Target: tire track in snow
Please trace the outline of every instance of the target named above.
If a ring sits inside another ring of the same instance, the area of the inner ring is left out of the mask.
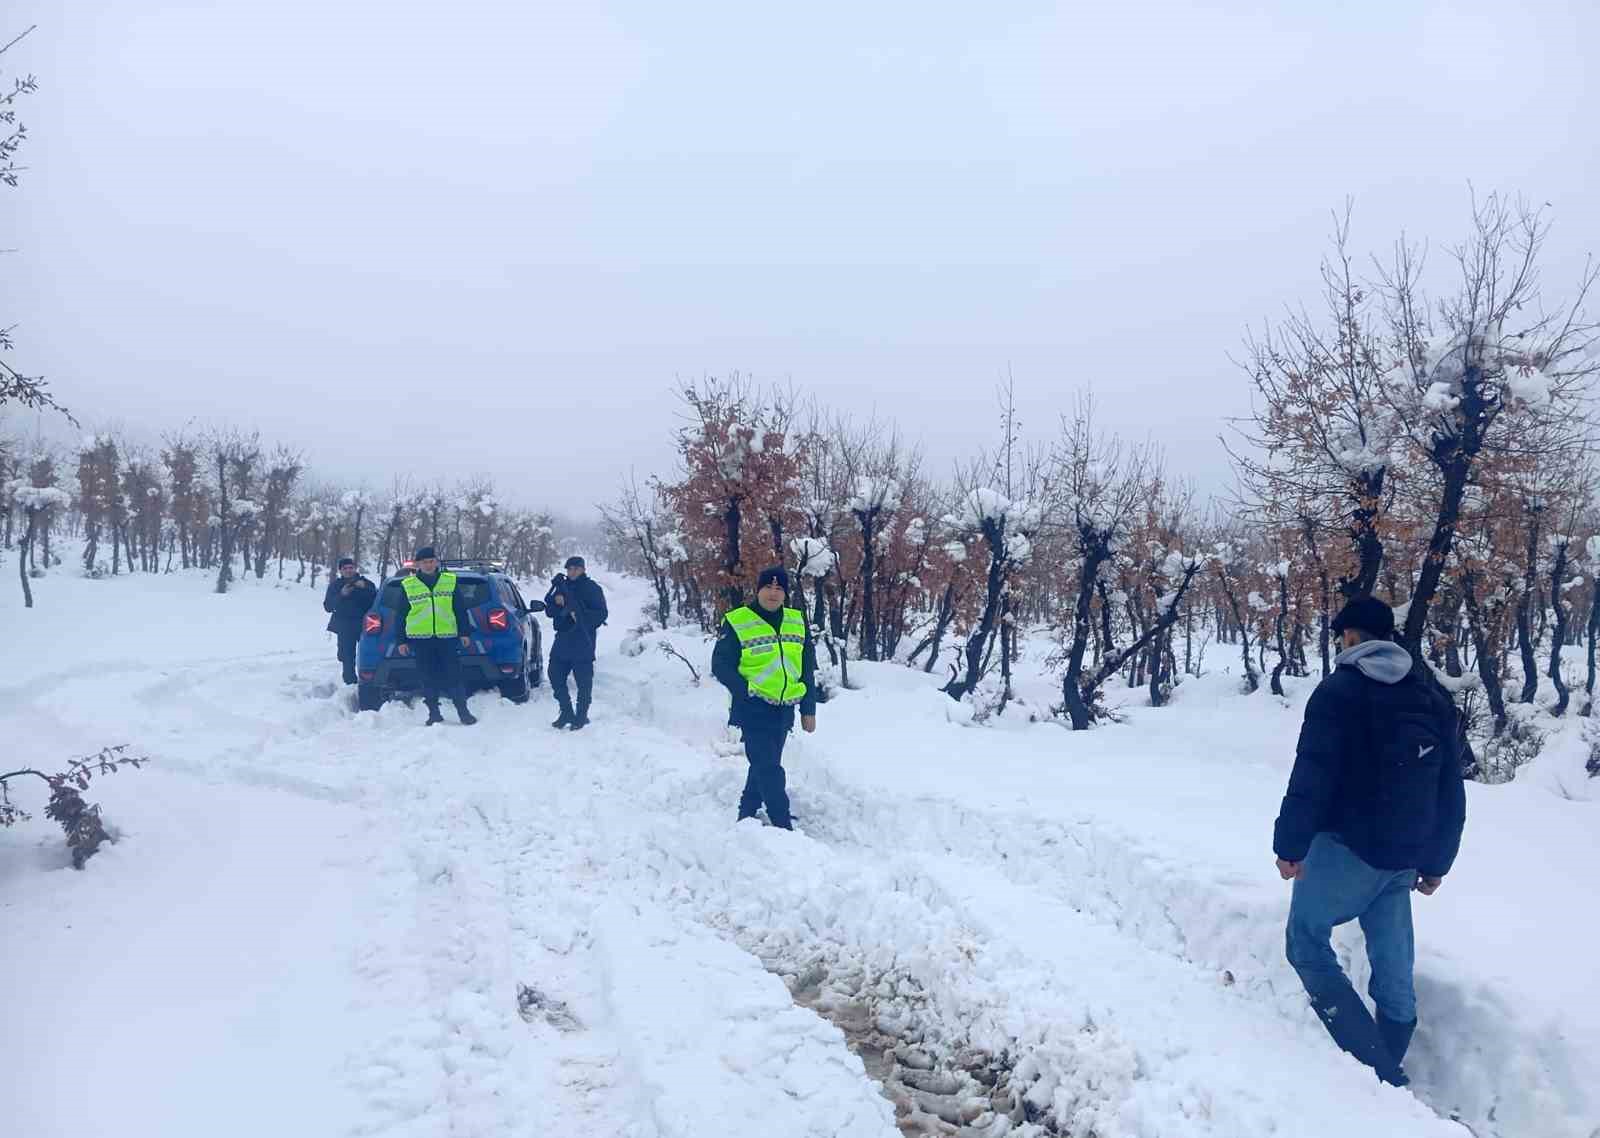
[[[335,710],[326,724],[307,724],[312,745],[292,734],[234,744],[251,760],[224,759],[218,773],[251,779],[263,770],[363,801],[374,810],[374,845],[392,839],[403,855],[380,873],[410,916],[390,930],[402,949],[374,948],[364,961],[391,1007],[409,992],[417,1014],[357,1071],[365,1073],[396,1134],[499,1133],[528,1117],[503,1070],[536,1071],[564,1116],[604,1118],[629,1138],[709,1132],[708,1118],[670,1114],[681,1086],[645,1063],[652,1049],[639,1043],[675,1016],[646,1012],[645,988],[624,978],[670,963],[661,982],[694,981],[703,970],[694,951],[639,954],[628,942],[628,921],[596,914],[599,896],[636,907],[640,921],[692,941],[697,927],[738,946],[798,988],[859,1005],[883,1031],[951,1061],[972,1051],[995,1056],[1026,1092],[1035,1116],[1060,1133],[1228,1135],[1259,1132],[1303,1101],[1279,1088],[1263,1099],[1249,1087],[1256,1073],[1215,1071],[1215,1058],[1182,1034],[1126,1035],[1114,999],[1095,1007],[1096,989],[1115,979],[1120,955],[1161,956],[1134,937],[1058,904],[1032,907],[1012,895],[987,904],[969,869],[993,870],[980,852],[966,865],[939,865],[915,842],[864,841],[834,820],[849,817],[848,791],[797,777],[804,821],[829,842],[729,822],[743,768],[623,713],[579,737],[548,733],[542,701],[522,709],[490,702],[479,729],[422,729],[400,708],[359,718]],[[531,1031],[516,1013],[515,985],[559,976],[559,943],[573,963],[558,990],[594,1033],[582,1049]],[[800,1134],[874,1124],[867,1107],[818,1131],[805,1088],[766,1082],[780,1073],[756,1063],[744,1076],[775,1092]],[[751,1027],[746,1047],[791,1057],[802,1044],[764,1019],[725,1011],[700,1024]],[[1408,1133],[1427,1133],[1433,1121],[1354,1083],[1333,1088]],[[1103,953],[1053,960],[1049,943],[1016,935],[1011,923],[1036,921],[1041,907],[1061,938],[1101,942]],[[1149,973],[1212,1011],[1214,978],[1186,974],[1168,952],[1169,974]],[[1300,1075],[1326,1083],[1332,1056],[1290,1033],[1275,1042],[1301,1057]],[[916,817],[862,804],[859,825],[887,835],[915,833]],[[817,1038],[809,1067],[843,1060],[843,1037]],[[997,1116],[972,1119],[992,1134],[1031,1132]],[[642,1085],[650,1113],[634,1113]],[[838,1068],[865,1085],[864,1071]]]
[[[935,858],[957,856],[993,878],[1063,905],[1122,932],[1152,950],[1225,976],[1237,992],[1297,1024],[1313,1023],[1300,983],[1281,957],[1287,902],[1263,909],[1225,889],[1180,873],[1179,868],[1091,822],[1054,822],[1010,811],[986,811],[938,798],[869,804],[834,772],[826,751],[808,769],[807,793],[815,796],[811,828],[822,839],[880,852]],[[1492,991],[1463,988],[1428,974],[1426,948],[1416,982],[1433,1030],[1420,1035],[1406,1064],[1414,1079],[1412,1092],[1445,1117],[1467,1117],[1482,1134],[1590,1136],[1588,1126],[1567,1116],[1565,1104],[1582,1079],[1559,1035],[1531,1037],[1507,1027],[1516,1021]],[[1370,967],[1352,929],[1346,928],[1334,945],[1358,989],[1365,987]],[[1525,1096],[1530,1085],[1547,1107],[1537,1118],[1511,1113],[1500,1102],[1509,1090]]]

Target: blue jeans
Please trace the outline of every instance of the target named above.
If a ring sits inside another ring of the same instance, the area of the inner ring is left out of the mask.
[[[1303,864],[1303,875],[1294,882],[1286,936],[1286,954],[1314,1002],[1327,1002],[1353,990],[1330,944],[1333,927],[1359,919],[1371,968],[1369,992],[1382,1018],[1405,1025],[1417,1020],[1413,975],[1414,945],[1410,898],[1417,876],[1416,870],[1385,871],[1368,866],[1334,834],[1323,832],[1315,837]]]

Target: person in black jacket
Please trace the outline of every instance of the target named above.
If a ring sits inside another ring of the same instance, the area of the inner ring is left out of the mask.
[[[552,727],[581,730],[590,723],[588,715],[591,704],[598,629],[607,621],[608,613],[604,592],[600,585],[587,575],[583,557],[574,556],[567,559],[564,574],[557,574],[545,599],[545,611],[554,624],[555,634],[549,657],[549,677],[561,712]],[[576,678],[577,706],[574,713],[568,684],[569,676]]]
[[[1460,726],[1453,702],[1403,647],[1393,642],[1394,614],[1387,604],[1367,595],[1348,602],[1332,624],[1344,643],[1334,672],[1320,683],[1308,703],[1292,772],[1275,828],[1273,844],[1281,877],[1294,881],[1285,951],[1334,1041],[1394,1086],[1408,1083],[1401,1066],[1417,1021],[1410,893],[1433,894],[1454,864],[1466,818]],[[1333,928],[1352,920],[1360,920],[1372,969],[1369,991],[1378,1010],[1375,1022],[1341,968],[1330,943]]]
[[[755,817],[764,803],[769,821],[778,828],[793,829],[782,759],[786,740],[795,723],[796,700],[780,701],[758,698],[740,665],[746,650],[735,624],[749,613],[771,625],[773,641],[779,639],[783,627],[789,579],[785,568],[771,567],[759,573],[755,605],[727,613],[712,658],[712,675],[729,690],[731,698],[730,725],[740,728],[749,768],[738,809],[738,820]],[[797,701],[802,729],[809,734],[816,730],[815,642],[807,628],[804,635],[798,681],[800,692]],[[790,610],[803,624],[803,615]]]
[[[361,635],[364,615],[370,608],[376,594],[373,582],[358,573],[354,558],[344,557],[338,562],[338,575],[329,581],[322,606],[330,615],[326,628],[337,635],[337,657],[343,668],[343,682],[347,685],[356,685],[356,648]]]
[[[473,726],[477,721],[468,708],[464,682],[459,663],[459,650],[471,643],[466,631],[471,625],[468,607],[458,587],[450,598],[457,634],[412,639],[407,633],[406,624],[412,603],[405,593],[399,591],[395,603],[397,635],[396,652],[403,657],[415,657],[425,704],[428,710],[427,726],[443,722],[438,702],[442,691],[450,697],[462,725]],[[430,590],[435,588],[444,573],[433,547],[420,547],[416,552],[413,561],[415,578]]]

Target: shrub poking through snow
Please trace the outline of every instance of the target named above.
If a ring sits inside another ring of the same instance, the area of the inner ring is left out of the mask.
[[[70,760],[66,770],[50,775],[31,768],[18,769],[0,775],[0,825],[7,826],[29,819],[30,815],[10,800],[11,779],[31,775],[44,781],[51,790],[45,812],[47,817],[59,823],[66,835],[74,867],[80,870],[104,841],[113,840],[103,823],[98,806],[85,802],[80,792],[87,789],[95,775],[114,773],[123,766],[139,767],[147,759],[128,755],[126,744],[103,748],[97,755]]]

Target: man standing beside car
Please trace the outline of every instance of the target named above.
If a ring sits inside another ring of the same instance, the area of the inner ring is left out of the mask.
[[[330,614],[327,630],[337,635],[337,657],[342,666],[344,685],[357,684],[356,665],[356,649],[362,633],[363,616],[370,609],[375,595],[375,587],[372,581],[359,574],[353,557],[342,557],[338,564],[338,575],[329,581],[324,600],[324,610]]]
[[[583,557],[571,556],[565,563],[566,574],[557,574],[545,599],[545,612],[551,617],[556,633],[550,652],[549,671],[552,687],[560,708],[560,714],[553,727],[580,730],[589,724],[588,712],[591,704],[597,634],[609,615],[602,587],[587,575]],[[577,706],[574,714],[568,687],[569,674],[577,680]]]
[[[414,573],[402,579],[403,591],[396,607],[398,631],[397,654],[415,657],[428,714],[427,725],[443,722],[439,707],[440,691],[448,692],[463,726],[477,722],[468,709],[458,658],[459,648],[470,644],[470,638],[460,632],[470,624],[455,574],[442,569],[432,546],[418,548],[414,557]]]

